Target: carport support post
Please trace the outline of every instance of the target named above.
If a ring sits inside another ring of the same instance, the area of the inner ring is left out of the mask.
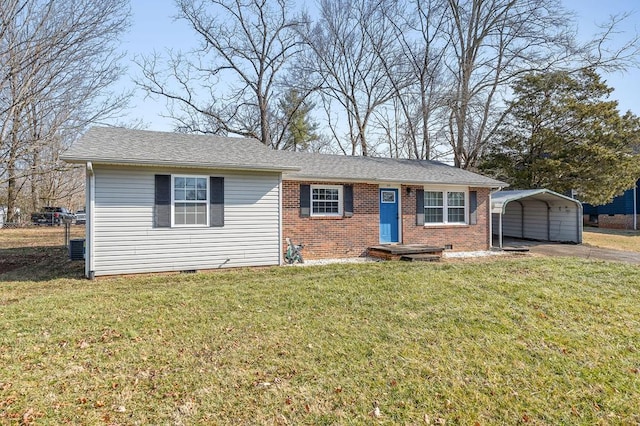
[[[499,241],[499,248],[502,249],[503,247],[502,225],[502,217],[503,213],[501,212],[500,211],[499,218],[499,225],[498,229]]]

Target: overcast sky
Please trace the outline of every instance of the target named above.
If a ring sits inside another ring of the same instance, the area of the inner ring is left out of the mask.
[[[198,39],[183,21],[174,20],[176,9],[174,0],[132,0],[132,27],[123,41],[123,47],[128,53],[128,59],[132,60],[136,55],[148,55],[155,51],[162,53],[167,49],[186,50],[198,44]],[[584,37],[588,37],[598,30],[596,24],[605,20],[611,15],[631,11],[635,13],[622,29],[627,32],[618,35],[622,38],[629,38],[634,33],[640,31],[640,3],[636,0],[563,0],[563,4],[569,9],[576,11],[579,17],[580,34]],[[152,130],[169,131],[173,129],[172,120],[159,116],[166,112],[164,99],[145,98],[145,93],[137,88],[127,119],[131,121],[141,119],[145,128]],[[640,116],[640,69],[633,69],[624,74],[618,73],[604,76],[608,85],[615,89],[611,97],[619,101],[621,111],[629,110]],[[131,89],[136,87],[127,76],[122,81],[123,88]],[[131,62],[128,66],[130,75],[140,74],[137,65]]]

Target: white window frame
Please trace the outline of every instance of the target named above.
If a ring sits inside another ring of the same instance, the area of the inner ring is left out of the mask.
[[[210,223],[210,183],[209,176],[201,175],[193,175],[171,174],[171,226],[181,228],[190,228],[199,227],[204,228],[209,227]],[[204,179],[206,184],[206,200],[175,200],[175,182],[176,178],[189,178]],[[205,215],[206,223],[204,224],[176,224],[175,217],[175,207],[176,203],[181,203],[204,204],[206,211]]]
[[[447,223],[444,220],[446,216],[445,211],[446,213],[446,191],[431,189],[424,189],[424,205],[422,214],[424,215],[424,226],[430,225]],[[439,222],[427,222],[426,208],[439,209],[442,213],[443,221]],[[429,205],[427,204],[426,197],[428,192],[438,193],[442,195],[443,202],[441,206]]]
[[[427,218],[425,213],[423,210],[424,218],[424,226],[439,226],[446,225],[455,226],[468,225],[469,221],[468,215],[469,203],[469,195],[468,188],[457,188],[453,187],[449,188],[434,188],[425,187],[424,190],[425,196],[427,192],[437,192],[442,193],[443,199],[442,211],[443,221],[441,222],[427,222]],[[461,208],[458,206],[448,206],[448,194],[454,192],[464,193],[464,222],[449,222],[448,218],[449,208]],[[427,205],[425,199],[424,205],[424,209],[431,207]]]
[[[385,189],[381,189],[380,192],[380,202],[384,204],[396,204],[397,202],[397,190]],[[385,193],[389,193],[393,195],[392,199],[393,200],[389,201],[384,200],[384,195]]]
[[[310,216],[315,217],[343,217],[344,207],[343,185],[310,185]],[[318,213],[314,212],[314,189],[338,189],[338,213]]]

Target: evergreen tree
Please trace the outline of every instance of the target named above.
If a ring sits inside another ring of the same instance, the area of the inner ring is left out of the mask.
[[[303,151],[307,150],[311,142],[318,140],[319,136],[316,132],[318,127],[317,123],[312,121],[310,115],[314,105],[308,102],[294,89],[286,92],[284,96],[279,101],[278,106],[287,126],[284,130],[283,144],[279,148],[284,150],[297,151]]]
[[[566,72],[534,73],[524,76],[512,87],[515,98],[509,105],[510,112],[499,133],[499,142],[483,159],[481,170],[509,183],[513,189],[546,188],[563,194],[575,189],[580,200],[593,204],[604,204],[627,189],[632,188],[640,175],[640,164],[637,151],[640,141],[640,120],[630,112],[620,116],[616,101],[606,99],[612,91],[593,69],[585,69],[576,74]]]

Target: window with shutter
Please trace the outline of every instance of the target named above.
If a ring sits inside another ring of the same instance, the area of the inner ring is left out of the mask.
[[[191,227],[224,226],[224,178],[195,175],[155,175],[155,227]]]
[[[439,225],[446,224],[455,225],[471,223],[474,219],[475,208],[471,202],[476,202],[474,192],[467,193],[466,191],[454,190],[442,190],[430,188],[416,191],[417,200],[416,209],[416,219],[417,225]]]
[[[343,186],[339,185],[311,185],[310,192],[311,198],[310,212],[311,216],[343,216]]]

